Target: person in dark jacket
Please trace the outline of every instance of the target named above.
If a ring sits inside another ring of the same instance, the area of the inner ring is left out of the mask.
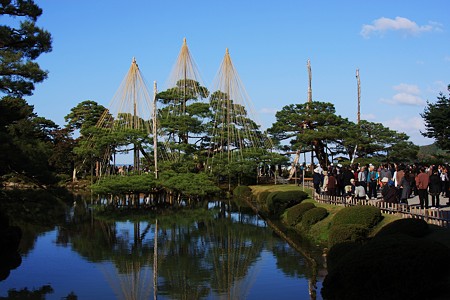
[[[383,185],[381,193],[384,201],[388,203],[398,203],[397,196],[397,190],[395,187],[394,181],[390,180],[386,177],[384,177],[381,181],[382,185]]]
[[[328,176],[327,189],[327,194],[331,196],[335,196],[336,194],[336,190],[337,184],[336,175],[333,173],[332,173]]]
[[[315,170],[314,168],[313,179],[314,188],[317,194],[320,194],[321,192],[320,186],[321,187],[323,183],[323,179],[322,170],[319,165]]]
[[[441,189],[441,185],[440,178],[438,172],[438,168],[434,165],[432,172],[432,173],[429,177],[429,183],[428,187],[430,196],[431,194],[432,208],[439,208],[440,204],[439,196]]]

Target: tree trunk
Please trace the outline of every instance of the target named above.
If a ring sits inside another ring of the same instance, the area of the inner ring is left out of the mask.
[[[325,146],[322,141],[318,140],[314,140],[313,143],[314,151],[318,160],[320,165],[323,167],[328,166],[330,163],[327,156],[325,152]]]
[[[77,170],[75,166],[73,170],[72,180],[73,182],[77,182],[77,177],[76,176]]]

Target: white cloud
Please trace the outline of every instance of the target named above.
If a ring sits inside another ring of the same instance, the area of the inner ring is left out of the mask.
[[[395,95],[394,95],[392,99],[393,100],[395,104],[403,104],[407,105],[420,106],[425,104],[425,101],[421,98],[418,96],[412,94],[406,93],[399,93]]]
[[[361,114],[361,119],[364,120],[375,120],[376,118],[377,117],[373,114]]]
[[[400,92],[417,95],[420,94],[420,90],[418,86],[402,83],[401,84],[394,86],[393,89]]]
[[[420,132],[425,130],[425,127],[423,119],[419,117],[412,117],[403,119],[397,116],[396,118],[382,122],[384,123],[382,124],[393,130],[400,132],[406,133],[410,137],[410,141],[417,145],[427,145],[433,143],[433,140],[423,137]]]
[[[425,105],[426,102],[419,96],[421,92],[418,86],[402,83],[401,84],[394,86],[393,89],[398,92],[392,98],[388,99],[383,98],[379,100],[381,102],[393,105],[405,105],[420,106]]]
[[[412,117],[408,119],[403,119],[399,117],[395,118],[384,122],[382,123],[391,129],[393,129],[402,132],[420,131],[420,130],[424,131],[425,128],[424,121],[421,117]]]
[[[406,35],[417,35],[423,32],[428,32],[434,30],[441,31],[441,25],[437,23],[433,22],[429,22],[429,24],[420,26],[415,22],[403,17],[397,17],[393,19],[382,17],[381,18],[374,20],[371,25],[364,24],[360,33],[364,38],[369,38],[372,34],[382,35],[389,31],[398,31],[402,32]]]

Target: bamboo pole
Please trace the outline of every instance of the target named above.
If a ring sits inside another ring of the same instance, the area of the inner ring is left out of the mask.
[[[360,103],[361,93],[360,80],[359,69],[356,69],[357,87],[357,98],[358,102],[357,109],[357,123],[359,126],[360,120]]]
[[[156,106],[157,96],[157,83],[158,82],[154,81],[154,88],[153,107],[153,135],[154,155],[154,164],[155,172],[154,170],[155,175],[155,179],[158,179],[158,174],[157,149],[157,122],[156,118],[157,114]]]
[[[311,64],[309,59],[308,58],[307,62],[308,78],[309,76],[308,87],[308,103],[312,103],[312,77]],[[313,159],[314,161],[314,149],[313,151],[314,146],[312,142],[311,147],[311,170],[315,169],[314,168]],[[309,108],[309,106],[306,107]],[[306,127],[306,124],[305,125]]]

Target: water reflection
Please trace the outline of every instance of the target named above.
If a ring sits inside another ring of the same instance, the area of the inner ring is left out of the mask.
[[[288,284],[290,289],[281,290],[276,293],[286,300],[289,292],[296,291],[295,299],[315,299],[308,295],[308,280],[315,272],[296,251],[274,234],[264,221],[252,214],[242,212],[233,212],[230,203],[218,202],[210,204],[209,209],[182,210],[175,213],[152,216],[141,216],[139,221],[127,221],[119,222],[100,220],[88,209],[82,205],[75,206],[63,223],[56,226],[56,245],[69,248],[79,254],[87,262],[94,263],[115,295],[119,299],[206,299],[235,299],[260,298],[254,286],[277,281],[273,274],[265,274],[265,260],[274,259],[278,270],[283,274],[280,280],[290,282],[288,278],[292,278],[293,282]],[[82,287],[71,287],[75,294],[83,294]],[[303,291],[303,297],[298,295],[299,290]],[[24,243],[30,245],[29,241]],[[303,283],[298,282],[303,279]]]

